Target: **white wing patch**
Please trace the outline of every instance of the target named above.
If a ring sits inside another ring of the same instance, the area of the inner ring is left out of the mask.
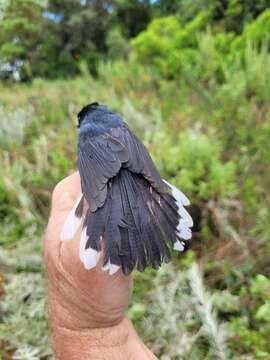
[[[177,233],[177,234],[180,238],[184,240],[188,240],[192,238],[192,233],[190,227],[194,226],[193,225],[193,220],[189,213],[188,212],[184,207],[190,205],[190,202],[188,198],[178,189],[173,185],[163,179],[163,180],[170,188],[172,192],[172,196],[175,198],[177,206],[178,206],[179,222],[176,229]],[[174,249],[178,251],[183,251],[184,249],[184,242],[176,241],[174,244]]]
[[[75,215],[75,212],[77,207],[83,196],[83,194],[81,194],[70,212],[67,217],[63,226],[60,236],[60,240],[62,241],[71,240],[74,236],[78,229],[81,223],[82,217],[80,218]]]

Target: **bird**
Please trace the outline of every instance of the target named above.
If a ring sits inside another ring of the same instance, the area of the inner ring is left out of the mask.
[[[78,255],[86,270],[94,269],[102,256],[102,270],[112,276],[121,269],[124,274],[128,275],[135,269],[143,271],[149,266],[155,269],[171,260],[171,250],[183,251],[187,240],[191,239],[193,222],[192,218],[186,208],[191,203],[184,193],[161,177],[153,161],[146,148],[140,140],[132,131],[122,117],[105,106],[95,101],[83,107],[78,114],[78,125],[79,131],[77,164],[81,182],[81,193],[65,221],[60,236],[61,241],[71,240],[81,228],[79,251]]]

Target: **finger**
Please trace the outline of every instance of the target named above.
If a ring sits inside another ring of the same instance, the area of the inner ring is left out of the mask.
[[[96,264],[91,267],[90,269],[85,266],[81,258],[80,254],[82,227],[81,225],[75,236],[71,240],[65,241],[61,244],[60,257],[60,261],[64,264],[65,268],[70,268],[71,271],[77,272],[80,270],[81,277],[89,275],[86,274],[92,274],[95,272],[99,273],[107,278],[108,273],[102,270],[104,263],[104,245],[101,241],[101,250],[98,257]],[[114,274],[119,275],[122,273],[121,269]]]
[[[118,278],[127,280],[128,277],[123,274],[121,267],[115,274],[111,275],[106,271],[103,270],[104,262],[104,244],[105,243],[101,242],[101,249],[99,258],[95,266],[90,269],[86,268],[80,256],[80,240],[81,242],[82,225],[75,236],[70,240],[62,242],[60,252],[60,260],[64,268],[72,274],[72,276],[78,276],[81,280],[86,281],[96,277],[98,275],[99,281],[107,283],[108,282],[112,283]]]
[[[80,178],[78,171],[59,182],[55,187],[53,191],[52,198],[51,211],[44,239],[45,255],[51,256],[56,259],[59,257],[60,241],[60,233],[65,220],[77,199],[81,192]]]
[[[81,193],[81,186],[79,173],[76,172],[71,175],[65,178],[56,185],[53,191],[52,196],[52,207],[51,212],[58,211],[69,211],[73,207],[74,203],[77,199]]]
[[[63,242],[61,246],[59,262],[60,261],[64,271],[77,287],[79,289],[83,289],[83,293],[85,297],[85,301],[96,303],[98,298],[99,305],[98,306],[102,304],[103,309],[110,309],[110,313],[113,317],[120,309],[125,309],[130,300],[132,292],[132,277],[124,275],[121,269],[113,275],[110,275],[102,270],[104,259],[102,254],[96,266],[90,270],[86,270],[79,256],[80,230],[76,235],[72,240]],[[116,293],[115,289],[119,289]]]

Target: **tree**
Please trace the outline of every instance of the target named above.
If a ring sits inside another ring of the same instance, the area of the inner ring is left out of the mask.
[[[115,18],[115,22],[121,26],[123,32],[127,38],[131,38],[136,36],[139,33],[146,28],[152,17],[152,10],[153,8],[152,1],[148,0],[116,0],[113,5],[113,10]]]
[[[270,0],[260,0],[256,1],[252,0],[228,0],[227,5],[225,9],[223,14],[222,14],[224,18],[223,23],[225,28],[230,31],[231,30],[240,33],[243,29],[245,22],[250,22],[254,19],[270,6]]]
[[[34,0],[24,0],[18,1],[14,0],[10,0],[7,5],[4,12],[3,17],[0,23],[0,63],[8,63],[13,66],[18,61],[22,61],[24,77],[30,77],[34,74],[38,73],[39,62],[41,58],[43,33],[43,16],[42,18],[43,8]]]
[[[111,10],[112,2],[99,0],[68,0],[64,1],[56,0],[49,0],[48,5],[48,11],[60,20],[57,21],[48,19],[47,24],[53,34],[54,40],[54,47],[51,52],[51,58],[60,74],[67,74],[71,75],[77,73],[80,59],[86,60],[90,68],[94,71],[96,60],[106,52],[106,37],[109,27],[111,16]]]
[[[240,33],[243,29],[245,22],[251,21],[255,18],[270,6],[270,0],[260,0],[256,1],[252,0],[178,0],[158,0],[154,3],[155,9],[155,15],[162,16],[170,14],[177,14],[180,20],[185,23],[191,20],[202,11],[212,11],[212,23],[219,29]]]

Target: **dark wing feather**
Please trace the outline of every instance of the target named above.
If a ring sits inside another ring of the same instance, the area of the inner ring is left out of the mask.
[[[147,150],[138,138],[132,132],[125,123],[123,125],[113,128],[110,134],[104,134],[93,137],[84,136],[79,142],[78,157],[78,166],[81,178],[82,186],[82,190],[93,213],[95,211],[104,204],[107,196],[107,184],[110,179],[117,175],[122,166],[135,173],[142,174],[145,178],[158,193],[166,193],[168,189],[167,185],[163,182]]]
[[[128,161],[124,166],[134,173],[141,174],[148,180],[151,185],[157,192],[162,193],[167,193],[168,189],[167,185],[163,181],[160,176],[158,171],[155,166],[147,150],[141,141],[133,133],[125,123],[122,126],[112,129],[112,135],[122,143],[128,150],[129,157]]]
[[[94,137],[85,137],[79,142],[78,151],[78,167],[81,178],[82,191],[93,213],[95,211],[104,204],[107,194],[107,186],[108,180],[114,177],[119,171],[122,165],[122,162],[126,162],[128,159],[128,154],[126,148],[119,141],[108,134],[105,134]]]

